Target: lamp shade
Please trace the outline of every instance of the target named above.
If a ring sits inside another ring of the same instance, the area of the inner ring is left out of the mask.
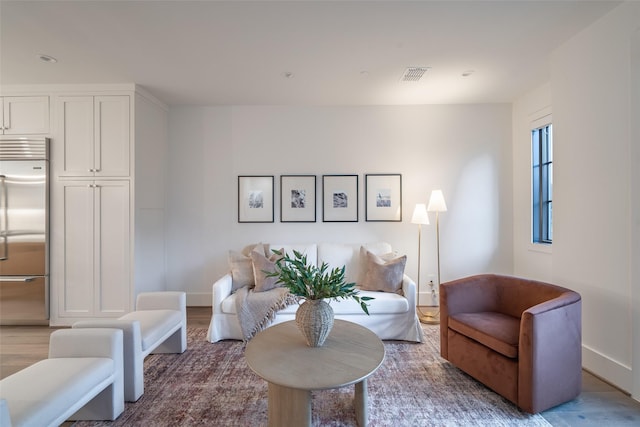
[[[415,207],[412,217],[411,222],[415,224],[429,224],[429,220],[427,211],[425,203],[418,203]]]
[[[447,211],[447,208],[442,191],[443,190],[433,190],[431,194],[428,206],[426,211],[433,212],[443,212]]]

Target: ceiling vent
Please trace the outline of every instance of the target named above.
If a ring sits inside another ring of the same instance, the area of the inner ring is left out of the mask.
[[[426,71],[428,71],[430,67],[408,67],[404,72],[400,80],[402,82],[416,82],[420,80]]]

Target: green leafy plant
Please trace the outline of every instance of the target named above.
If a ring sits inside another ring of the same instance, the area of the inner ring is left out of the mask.
[[[325,262],[319,267],[308,264],[306,255],[294,250],[294,258],[277,250],[272,251],[281,257],[276,261],[275,272],[265,272],[268,277],[278,277],[278,283],[289,289],[290,293],[299,297],[310,300],[331,299],[346,299],[351,298],[358,302],[365,313],[369,314],[367,301],[373,300],[373,297],[359,296],[359,291],[355,289],[355,283],[345,283],[345,266],[328,271],[328,266]]]

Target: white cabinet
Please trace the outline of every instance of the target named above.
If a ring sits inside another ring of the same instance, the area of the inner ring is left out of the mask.
[[[106,96],[63,96],[58,98],[56,107],[59,115],[58,128],[60,139],[57,143],[61,154],[56,157],[62,162],[56,166],[58,176],[75,177],[128,177],[130,173],[131,130],[130,95],[108,95]]]
[[[29,135],[48,134],[50,130],[50,121],[49,96],[3,96],[0,108],[0,133],[6,135]]]
[[[61,220],[62,230],[58,230],[61,236],[55,249],[58,264],[54,266],[56,274],[56,283],[63,288],[58,292],[57,311],[58,316],[76,318],[120,316],[130,311],[131,291],[131,239],[130,180],[83,180],[77,181],[58,181],[56,193],[60,200],[58,216]]]

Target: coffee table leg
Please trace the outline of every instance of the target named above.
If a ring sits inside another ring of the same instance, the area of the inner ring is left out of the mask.
[[[268,427],[280,427],[285,426],[296,427],[311,426],[311,392],[307,390],[294,389],[269,383],[268,388]]]
[[[356,418],[357,422],[360,427],[365,427],[368,423],[368,399],[367,380],[366,378],[361,381],[355,384],[355,390],[354,403]]]

